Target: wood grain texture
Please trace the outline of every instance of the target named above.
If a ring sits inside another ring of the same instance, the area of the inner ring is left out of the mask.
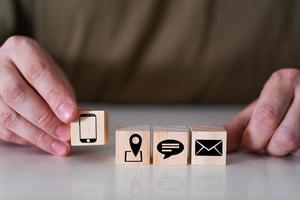
[[[190,137],[188,128],[184,126],[157,126],[153,127],[153,164],[158,165],[187,165],[188,163],[188,155],[190,151],[189,146]],[[177,154],[174,154],[180,145],[177,146],[171,143],[169,147],[167,142],[162,142],[165,141],[171,141],[178,141],[183,144],[183,150]],[[164,147],[161,146],[165,143]],[[158,146],[159,144],[160,148]],[[160,149],[163,148],[165,149]]]
[[[116,131],[115,140],[115,151],[116,153],[115,158],[116,164],[137,165],[149,165],[150,163],[151,152],[150,151],[151,137],[151,133],[150,126],[146,125],[144,126],[127,126],[117,127]],[[130,144],[130,137],[135,134],[136,134],[140,136],[142,140],[141,143],[140,147],[138,150],[138,154],[134,155],[133,151]]]
[[[103,145],[108,144],[109,140],[109,134],[108,113],[104,111],[80,111],[79,116],[77,120],[71,123],[71,145],[74,146],[86,146]]]
[[[226,130],[222,127],[210,126],[203,126],[195,125],[197,126],[192,126],[190,127],[191,133],[191,164],[194,165],[226,165],[226,152],[227,134]],[[203,150],[207,152],[215,151],[214,150],[213,145],[206,149],[202,148],[201,144],[197,143],[197,141],[200,142],[204,140],[208,140],[212,141],[216,143],[217,145],[218,141],[222,141],[222,155],[219,155],[217,151],[218,156],[206,155],[201,155],[201,151]],[[195,146],[198,145],[198,147]]]

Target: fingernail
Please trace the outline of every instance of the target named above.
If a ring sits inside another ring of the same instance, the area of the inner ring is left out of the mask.
[[[65,120],[63,121],[68,122],[71,118],[73,114],[75,111],[74,107],[71,104],[67,103],[62,103],[58,108],[59,113],[60,111],[61,117]]]
[[[61,142],[56,141],[52,143],[51,146],[53,150],[56,154],[60,156],[67,155],[68,147],[67,145]]]
[[[54,134],[58,137],[57,138],[64,142],[68,142],[70,139],[70,127],[64,124],[61,124],[56,130]]]

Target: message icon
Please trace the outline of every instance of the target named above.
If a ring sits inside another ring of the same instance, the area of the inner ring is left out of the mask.
[[[171,139],[167,139],[167,140],[162,141],[157,145],[157,149],[160,153],[164,155],[164,158],[162,159],[166,159],[174,155],[176,155],[180,153],[184,150],[184,145],[179,141]]]

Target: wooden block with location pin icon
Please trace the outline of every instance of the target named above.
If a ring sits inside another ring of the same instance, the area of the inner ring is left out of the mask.
[[[115,139],[116,149],[116,163],[119,164],[137,164],[146,165],[150,164],[150,143],[151,137],[150,126],[132,126],[130,127],[118,127],[116,131]]]
[[[191,147],[192,145],[191,152],[191,165],[226,165],[226,150],[227,134],[226,130],[222,127],[210,126],[201,126],[197,125],[191,127]]]
[[[188,162],[189,147],[189,143],[190,137],[188,128],[184,126],[157,126],[153,128],[153,164],[162,165],[186,165]]]

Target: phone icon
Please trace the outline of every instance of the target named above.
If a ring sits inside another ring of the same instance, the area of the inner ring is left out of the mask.
[[[81,114],[79,118],[79,123],[80,141],[83,143],[95,143],[97,139],[97,118],[95,114],[91,114],[87,113],[88,114]]]

